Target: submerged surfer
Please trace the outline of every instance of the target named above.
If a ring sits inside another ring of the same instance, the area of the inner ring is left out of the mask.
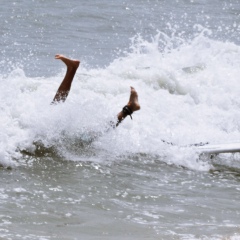
[[[72,82],[80,63],[80,61],[67,58],[65,56],[61,55],[57,55],[56,54],[55,59],[59,59],[63,61],[66,64],[67,68],[66,74],[62,82],[59,87],[55,96],[52,102],[54,104],[60,102],[64,102],[66,99],[70,91]],[[115,126],[118,126],[129,114],[132,119],[131,114],[136,111],[141,109],[138,100],[138,95],[136,91],[133,87],[130,87],[130,97],[129,101],[126,106],[124,106],[122,110],[117,114],[118,121]]]

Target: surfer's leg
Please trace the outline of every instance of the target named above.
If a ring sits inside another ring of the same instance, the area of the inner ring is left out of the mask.
[[[60,86],[59,87],[55,96],[52,103],[54,103],[62,101],[64,102],[66,99],[69,93],[71,86],[72,81],[79,66],[80,62],[81,61],[69,59],[62,55],[57,55],[56,54],[55,59],[59,59],[63,61],[66,64],[67,68],[66,74]]]
[[[138,95],[136,91],[133,87],[131,87],[130,98],[128,104],[123,108],[121,112],[119,112],[117,116],[118,120],[117,124],[115,125],[117,126],[129,115],[131,116],[132,113],[136,111],[140,110],[140,105],[138,101]]]

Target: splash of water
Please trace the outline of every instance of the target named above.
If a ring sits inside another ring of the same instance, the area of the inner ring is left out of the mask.
[[[2,128],[0,136],[0,164],[5,165],[17,164],[26,152],[36,157],[36,152],[42,151],[60,156],[69,160],[79,160],[96,156],[98,160],[109,158],[113,159],[122,154],[132,155],[142,153],[152,156],[165,156],[166,162],[184,166],[195,169],[209,169],[211,165],[197,161],[198,157],[194,152],[187,152],[177,147],[174,148],[162,142],[163,139],[172,142],[178,146],[207,141],[215,143],[237,141],[240,137],[239,110],[240,102],[239,98],[238,77],[240,75],[239,58],[240,47],[233,43],[217,41],[205,35],[207,31],[203,29],[194,39],[187,40],[175,35],[168,36],[160,32],[150,41],[146,41],[140,36],[133,37],[131,49],[125,56],[114,60],[108,67],[99,69],[88,69],[83,66],[79,69],[69,97],[65,103],[55,106],[49,105],[62,78],[62,73],[55,77],[41,78],[28,78],[21,69],[17,68],[7,76],[0,76],[1,124]],[[116,129],[103,134],[107,125],[127,102],[129,95],[129,86],[133,86],[137,89],[142,110],[133,114],[133,121],[127,119]]]

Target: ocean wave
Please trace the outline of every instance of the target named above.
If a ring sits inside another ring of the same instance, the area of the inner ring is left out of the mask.
[[[234,43],[217,41],[209,37],[207,31],[203,29],[192,40],[173,35],[169,36],[160,32],[149,41],[140,36],[135,36],[132,40],[132,45],[124,57],[117,58],[108,66],[104,68],[90,68],[82,65],[76,75],[69,98],[64,104],[49,105],[61,81],[64,71],[53,77],[41,77],[35,78],[27,77],[21,68],[17,68],[7,76],[0,76],[0,96],[1,104],[0,109],[2,129],[0,135],[0,164],[5,165],[13,165],[27,153],[39,155],[38,148],[48,149],[64,157],[86,154],[91,148],[96,156],[101,153],[111,154],[112,159],[126,152],[131,154],[144,153],[152,155],[164,155],[168,156],[165,161],[196,169],[211,169],[195,160],[199,157],[193,155],[186,157],[186,151],[173,150],[161,140],[170,141],[179,146],[197,142],[223,142],[236,141],[240,138],[239,109],[240,104],[238,83],[240,74],[239,63],[239,57],[240,47]],[[108,123],[114,120],[116,115],[127,102],[129,97],[129,86],[134,86],[138,92],[142,111],[133,114],[133,122],[128,117],[117,129],[105,132]]]

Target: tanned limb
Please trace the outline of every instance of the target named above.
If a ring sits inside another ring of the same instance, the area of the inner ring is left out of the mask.
[[[57,55],[56,54],[55,59],[59,59],[63,61],[67,67],[66,75],[65,76],[60,86],[59,87],[53,100],[52,103],[63,102],[65,101],[68,95],[71,88],[71,85],[76,72],[79,66],[80,62],[79,60],[74,60],[64,57],[66,56],[61,55]]]
[[[118,123],[115,125],[117,126],[129,115],[134,112],[140,110],[140,105],[138,101],[138,95],[136,91],[133,87],[130,87],[131,91],[130,92],[130,97],[129,101],[125,107],[123,107],[127,109],[125,110],[123,109],[122,111],[118,113],[117,117],[118,119]]]

